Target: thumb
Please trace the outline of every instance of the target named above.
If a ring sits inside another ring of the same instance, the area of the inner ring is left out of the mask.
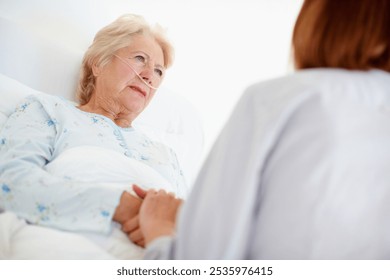
[[[134,191],[137,195],[139,197],[142,199],[144,199],[146,197],[146,193],[148,193],[143,189],[136,185],[133,185],[133,189]]]

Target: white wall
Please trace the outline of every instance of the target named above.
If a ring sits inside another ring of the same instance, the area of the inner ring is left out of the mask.
[[[84,48],[88,46],[97,30],[124,13],[137,13],[146,17],[149,21],[158,22],[165,27],[176,49],[176,60],[174,65],[168,72],[164,85],[174,91],[183,94],[198,110],[204,124],[205,138],[205,156],[226,121],[235,103],[246,87],[252,83],[285,74],[289,70],[290,40],[292,28],[302,0],[199,0],[195,1],[183,0],[145,0],[141,1],[129,0],[73,0],[69,1],[39,0],[0,0],[0,16],[27,23],[38,32],[45,32],[57,37],[58,41],[66,45],[70,42]]]

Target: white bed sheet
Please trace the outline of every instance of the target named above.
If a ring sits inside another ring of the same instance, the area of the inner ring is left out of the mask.
[[[42,259],[105,259],[115,259],[113,256],[97,245],[81,235],[27,224],[27,223],[17,217],[14,213],[9,212],[5,212],[0,215],[0,259]]]

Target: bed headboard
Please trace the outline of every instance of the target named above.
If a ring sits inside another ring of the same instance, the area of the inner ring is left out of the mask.
[[[73,101],[78,79],[79,68],[86,47],[81,45],[77,39],[77,30],[75,30],[75,41],[71,40],[65,45],[58,37],[48,36],[43,32],[38,32],[27,25],[12,19],[0,17],[0,96],[1,100],[0,109],[0,128],[9,114],[21,98],[36,91],[62,96]],[[179,94],[162,87],[158,91],[148,108],[137,118],[134,125],[151,137],[172,147],[176,152],[188,182],[191,184],[199,168],[203,146],[203,132],[200,119],[195,108],[184,96],[185,93]]]

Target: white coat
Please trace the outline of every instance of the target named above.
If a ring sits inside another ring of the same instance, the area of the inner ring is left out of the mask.
[[[211,151],[196,181],[193,191],[180,212],[176,237],[157,238],[147,249],[146,258],[187,259],[390,259],[390,73],[374,70],[365,72],[330,69],[317,69],[300,71],[285,77],[252,85],[243,95]]]

